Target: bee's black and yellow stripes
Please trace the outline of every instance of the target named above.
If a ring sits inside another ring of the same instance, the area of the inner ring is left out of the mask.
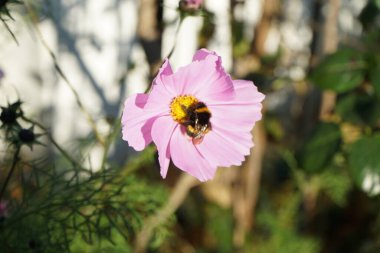
[[[193,138],[198,139],[202,139],[205,134],[211,129],[210,119],[211,117],[211,113],[205,104],[201,102],[199,102],[187,108],[186,127],[186,131],[187,135]]]

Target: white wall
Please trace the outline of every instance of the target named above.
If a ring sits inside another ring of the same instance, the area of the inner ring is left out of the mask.
[[[100,131],[106,133],[109,128],[105,120],[106,116],[118,117],[118,110],[122,105],[128,93],[144,91],[148,81],[149,67],[146,62],[144,53],[136,40],[137,12],[138,1],[128,0],[121,1],[99,0],[95,1],[83,0],[78,1],[70,0],[51,0],[44,6],[48,16],[37,25],[45,40],[56,56],[60,66],[71,83],[79,94],[83,104],[94,118]],[[27,115],[39,120],[40,114],[45,125],[51,128],[56,141],[72,147],[74,138],[84,138],[90,133],[90,127],[85,116],[79,109],[72,92],[53,67],[53,62],[47,51],[42,45],[39,37],[31,26],[20,16],[15,14],[16,22],[10,21],[20,45],[16,45],[5,31],[1,28],[0,45],[0,66],[7,74],[0,87],[0,104],[5,105],[7,98],[11,102],[16,100],[18,96],[24,101]],[[100,147],[95,146],[91,154],[91,161],[94,168],[98,166],[101,155]],[[129,71],[124,82],[120,82],[121,77],[126,73],[127,67],[133,63],[135,67]]]

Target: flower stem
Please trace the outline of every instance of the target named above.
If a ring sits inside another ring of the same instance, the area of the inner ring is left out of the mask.
[[[1,16],[0,19],[3,23],[6,29],[10,34],[14,40],[17,45],[18,47],[19,45],[19,43],[15,35],[10,28],[6,22]]]
[[[25,121],[37,126],[43,130],[46,134],[51,142],[59,151],[67,160],[71,162],[74,167],[78,167],[82,169],[83,169],[81,165],[72,157],[69,154],[65,149],[58,144],[46,128],[41,124],[37,122],[32,120],[25,117],[22,117]]]
[[[16,150],[14,154],[11,167],[5,180],[0,192],[0,201],[2,200],[3,196],[3,195],[8,184],[13,174],[16,167],[17,163],[19,160],[19,155],[21,147],[22,146],[17,146]]]
[[[102,156],[101,170],[104,170],[105,168],[106,163],[110,147],[113,142],[114,139],[120,134],[121,124],[121,120],[118,116],[118,118],[116,118],[113,125],[115,125],[114,126],[110,133],[107,137],[104,145],[103,158]]]

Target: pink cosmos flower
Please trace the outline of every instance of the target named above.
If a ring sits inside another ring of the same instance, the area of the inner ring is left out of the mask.
[[[220,57],[215,53],[202,48],[193,56],[193,62],[173,73],[169,60],[165,60],[157,76],[154,80],[149,94],[135,94],[126,100],[122,118],[122,129],[123,139],[129,143],[135,150],[140,151],[153,141],[157,146],[162,178],[166,177],[170,160],[180,169],[188,173],[202,181],[206,181],[213,178],[218,166],[227,167],[241,164],[253,145],[251,131],[256,121],[261,120],[261,102],[264,98],[251,81],[239,80],[233,80],[223,69]]]

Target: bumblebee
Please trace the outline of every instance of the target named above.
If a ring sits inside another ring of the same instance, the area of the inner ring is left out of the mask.
[[[186,117],[183,124],[186,128],[187,135],[191,137],[195,143],[200,143],[207,132],[211,131],[211,122],[210,124],[211,113],[207,107],[203,102],[198,102],[184,109],[186,113]]]

